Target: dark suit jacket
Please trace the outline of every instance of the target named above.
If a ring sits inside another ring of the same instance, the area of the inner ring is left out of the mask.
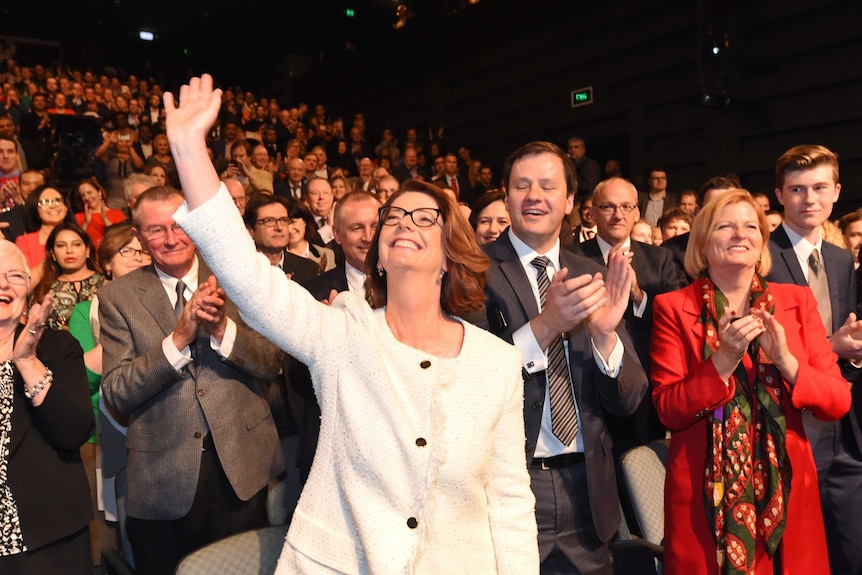
[[[625,314],[626,328],[631,336],[635,350],[647,374],[650,374],[650,345],[652,328],[654,299],[656,295],[677,290],[687,285],[687,280],[674,263],[669,252],[658,247],[631,240],[630,248],[634,253],[631,265],[636,273],[638,285],[647,295],[647,303],[642,317],[636,317],[630,303]],[[626,449],[665,437],[665,428],[661,423],[648,394],[641,403],[633,416],[628,418],[619,418],[609,415],[608,424],[615,442],[615,451],[619,457]],[[573,245],[572,251],[579,253],[606,268],[597,239],[594,238],[583,243]]]
[[[287,370],[290,387],[302,399],[302,413],[299,423],[299,441],[296,458],[296,465],[303,480],[308,476],[316,450],[319,436],[321,411],[314,392],[310,374],[307,366],[295,358],[288,356],[287,363]],[[321,301],[329,298],[333,289],[339,293],[349,290],[344,261],[334,268],[308,280],[303,285],[312,295],[316,300]]]
[[[642,317],[636,317],[630,304],[625,314],[626,328],[632,338],[638,357],[649,374],[650,334],[651,334],[654,299],[656,295],[673,291],[685,287],[689,282],[675,265],[669,252],[658,247],[632,240],[630,248],[634,254],[631,264],[636,274],[638,285],[648,296],[646,308]],[[571,248],[574,253],[579,253],[606,268],[596,237],[581,244],[576,244]]]
[[[472,206],[476,199],[472,186],[470,184],[468,179],[458,174],[457,180],[459,191],[459,202],[465,203],[469,206]],[[446,187],[450,187],[446,175],[444,175],[434,182],[439,186]]]
[[[667,211],[668,209],[677,207],[677,203],[678,197],[676,193],[666,191],[662,211],[663,212]],[[650,193],[647,191],[638,193],[638,205],[640,212],[642,218],[646,212],[646,208],[649,201]]]
[[[285,248],[284,253],[284,261],[283,270],[296,282],[302,284],[317,276],[319,272],[319,266],[317,262],[288,252]]]
[[[291,193],[291,189],[289,181],[286,178],[284,181],[275,183],[274,186],[274,195],[287,198],[293,197]],[[307,179],[303,178],[301,186],[301,194],[300,198],[304,198],[307,191]]]
[[[687,276],[684,263],[690,235],[691,234],[687,232],[669,239],[659,246],[670,251],[674,262],[682,273]]]
[[[836,331],[843,325],[850,313],[856,311],[856,276],[852,256],[846,250],[824,241],[821,248],[823,264],[827,274],[832,308],[832,331]],[[790,240],[782,224],[770,234],[769,248],[772,259],[772,269],[766,279],[771,282],[788,283],[806,286],[808,285]],[[856,383],[852,388],[853,396],[853,403],[849,414],[842,421],[842,425],[855,440],[855,447],[857,454],[862,450],[862,388],[859,381],[862,377],[862,370],[854,367],[846,360],[839,360],[843,375],[848,381]]]
[[[45,330],[37,347],[37,357],[54,372],[54,380],[41,405],[35,409],[23,395],[24,383],[19,373],[15,372],[12,420],[9,448],[8,481],[17,505],[24,542],[31,551],[72,534],[84,528],[93,517],[88,482],[81,460],[79,449],[95,431],[95,422],[83,360],[83,352],[77,341],[65,331]],[[24,329],[22,325],[17,328],[17,335]]]
[[[398,163],[392,170],[392,175],[402,184],[406,181],[415,177],[411,173],[409,168],[403,164]],[[430,171],[426,168],[417,165],[416,170],[418,175],[422,177],[426,182],[430,181]]]
[[[191,507],[197,486],[202,439],[209,429],[221,464],[238,498],[247,500],[264,488],[270,479],[283,470],[283,460],[270,410],[259,385],[274,379],[281,364],[281,355],[271,343],[245,325],[232,301],[226,303],[226,315],[236,323],[237,333],[231,356],[224,360],[210,346],[209,335],[201,328],[196,341],[190,346],[194,362],[178,373],[162,352],[162,340],[173,332],[177,322],[173,308],[154,267],[150,264],[109,283],[99,293],[104,365],[102,387],[106,400],[121,412],[129,414],[127,479],[128,483],[127,511],[130,516],[142,519],[176,519],[184,516]],[[203,281],[212,273],[199,257],[199,280]]]
[[[597,534],[605,542],[616,533],[620,521],[619,506],[612,452],[612,442],[603,419],[606,411],[622,416],[630,415],[646,394],[648,381],[635,353],[630,339],[622,325],[617,332],[626,348],[621,371],[617,378],[607,377],[596,367],[589,335],[583,325],[568,334],[569,367],[580,415],[580,430],[583,434],[591,515]],[[511,343],[513,333],[540,312],[528,279],[508,236],[505,232],[494,242],[481,246],[491,262],[486,285],[488,321],[492,332]],[[532,374],[525,373],[524,414],[525,420],[527,465],[531,463],[540,430],[547,380],[545,371]],[[583,257],[561,249],[560,265],[568,268],[571,277],[586,273],[602,272],[603,268]]]

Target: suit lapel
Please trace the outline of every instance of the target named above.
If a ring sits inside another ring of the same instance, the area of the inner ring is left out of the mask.
[[[495,244],[495,256],[500,262],[500,270],[511,286],[512,290],[520,304],[528,321],[539,313],[538,307],[533,290],[525,271],[509,239],[508,234],[503,234]]]
[[[775,243],[780,249],[780,254],[785,266],[796,285],[807,286],[808,284],[790,240],[782,226],[778,226],[772,233]]]
[[[832,247],[824,241],[821,251],[823,259],[823,264],[827,274],[827,280],[830,296],[830,300],[832,311],[832,331],[838,331],[846,318],[841,318],[841,304],[839,300],[839,296],[841,288],[839,284],[839,278],[841,277],[840,264],[833,256],[834,251],[830,248]]]
[[[139,299],[144,307],[157,323],[165,336],[172,333],[177,324],[177,320],[164,287],[155,270],[155,265],[151,265],[143,271],[140,283],[136,287],[139,294]]]

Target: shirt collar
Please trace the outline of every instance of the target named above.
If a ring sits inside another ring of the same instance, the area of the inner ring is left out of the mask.
[[[599,236],[601,235],[596,235],[595,237],[597,240],[604,261],[607,266],[608,255],[611,250],[614,247]],[[627,237],[624,241],[621,247],[622,250],[628,250],[631,244],[630,237]]]
[[[517,237],[510,226],[508,230],[509,238],[522,265],[526,269],[533,269],[532,260],[541,255],[545,256],[550,260],[553,267],[556,271],[560,269],[559,259],[560,249],[560,242],[558,237],[554,244],[547,253],[541,254],[529,246]]]

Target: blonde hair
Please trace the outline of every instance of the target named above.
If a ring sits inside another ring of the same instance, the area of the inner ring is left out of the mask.
[[[716,220],[723,209],[728,206],[739,203],[747,203],[753,208],[757,218],[762,240],[762,247],[756,270],[759,275],[766,276],[771,268],[771,258],[768,246],[770,232],[764,214],[747,190],[736,188],[711,199],[701,210],[694,219],[690,233],[689,242],[684,261],[686,272],[692,277],[698,277],[700,273],[708,267],[705,251]]]

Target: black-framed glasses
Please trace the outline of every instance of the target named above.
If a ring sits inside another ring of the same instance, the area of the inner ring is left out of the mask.
[[[602,212],[609,215],[614,213],[618,208],[623,215],[627,215],[631,213],[634,209],[638,207],[636,204],[620,204],[620,205],[608,203],[603,203],[605,204],[600,204],[595,207]]]
[[[436,224],[442,214],[442,210],[438,208],[418,208],[409,212],[403,208],[392,206],[379,207],[379,218],[382,225],[391,226],[397,225],[402,221],[405,216],[409,215],[414,224],[419,227],[430,227]]]
[[[142,260],[150,260],[151,258],[150,254],[146,251],[142,249],[138,249],[128,246],[124,246],[118,250],[119,255],[123,257],[128,259],[136,257]]]
[[[167,234],[167,227],[160,225],[152,226],[142,231],[148,240],[159,240],[164,238]],[[186,234],[178,224],[173,224],[170,228],[174,235],[181,236],[186,236]]]
[[[255,219],[255,223],[262,226],[266,228],[270,228],[275,227],[276,223],[280,224],[282,226],[286,226],[290,223],[291,219],[288,217],[282,217],[278,218],[272,217],[268,217],[256,220]]]
[[[4,276],[8,284],[13,285],[27,285],[30,280],[30,275],[26,272],[19,270],[7,270],[0,273],[0,275]]]

